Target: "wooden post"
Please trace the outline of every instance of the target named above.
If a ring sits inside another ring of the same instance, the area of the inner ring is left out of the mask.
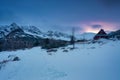
[[[72,28],[72,34],[71,39],[71,43],[73,46],[73,50],[75,47],[75,38],[74,33],[75,35],[75,30],[76,29]]]

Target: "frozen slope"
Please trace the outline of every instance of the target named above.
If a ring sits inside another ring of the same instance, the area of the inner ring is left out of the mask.
[[[21,50],[13,52],[1,52],[0,55],[0,61],[1,61],[8,58],[6,57],[11,54],[14,55],[19,56],[21,60],[16,62],[9,62],[7,63],[1,68],[0,73],[0,80],[120,80],[120,51],[119,49],[120,45],[120,41],[104,41],[103,43],[97,44],[99,43],[91,44],[76,44],[77,49],[71,50],[68,48],[72,46],[65,47],[65,50],[68,50],[68,52],[63,52],[63,48],[60,48],[56,51],[58,52],[52,52],[51,54],[53,55],[48,55],[49,53],[48,53],[44,50],[43,50],[38,47],[32,49],[26,50]]]

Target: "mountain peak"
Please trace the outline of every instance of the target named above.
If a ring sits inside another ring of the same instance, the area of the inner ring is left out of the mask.
[[[10,23],[10,26],[18,26],[14,21],[11,25]]]
[[[11,23],[9,27],[12,31],[16,29],[20,29],[20,28],[16,23],[12,23],[12,25]]]

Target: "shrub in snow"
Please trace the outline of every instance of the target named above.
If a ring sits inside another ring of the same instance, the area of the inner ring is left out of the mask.
[[[58,50],[56,49],[48,49],[47,52],[56,52]]]
[[[5,66],[6,63],[10,61],[11,60],[4,60],[0,62],[0,69]]]
[[[76,49],[74,48],[70,48],[70,50]]]
[[[21,59],[18,57],[14,57],[13,61],[19,61]]]
[[[0,69],[5,66],[8,62],[17,61],[21,60],[20,59],[20,58],[14,55],[10,55],[7,57],[9,58],[2,61],[0,61]]]
[[[63,50],[63,52],[68,52],[68,50]]]
[[[60,49],[65,49],[65,47],[64,47]]]

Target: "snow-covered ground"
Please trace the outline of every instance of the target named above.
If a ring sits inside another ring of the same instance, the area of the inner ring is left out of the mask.
[[[0,61],[7,60],[9,55],[14,55],[19,57],[20,59],[20,61],[11,61],[4,64],[0,66],[2,66],[0,72],[0,80],[120,80],[120,41],[104,41],[103,43],[97,44],[99,43],[91,44],[76,44],[76,49],[72,50],[70,50],[70,46],[63,48],[61,48],[57,49],[57,52],[53,52],[49,53],[39,47],[34,48],[25,50],[21,50],[9,52],[0,52]],[[64,52],[62,51],[66,51],[67,52]]]

